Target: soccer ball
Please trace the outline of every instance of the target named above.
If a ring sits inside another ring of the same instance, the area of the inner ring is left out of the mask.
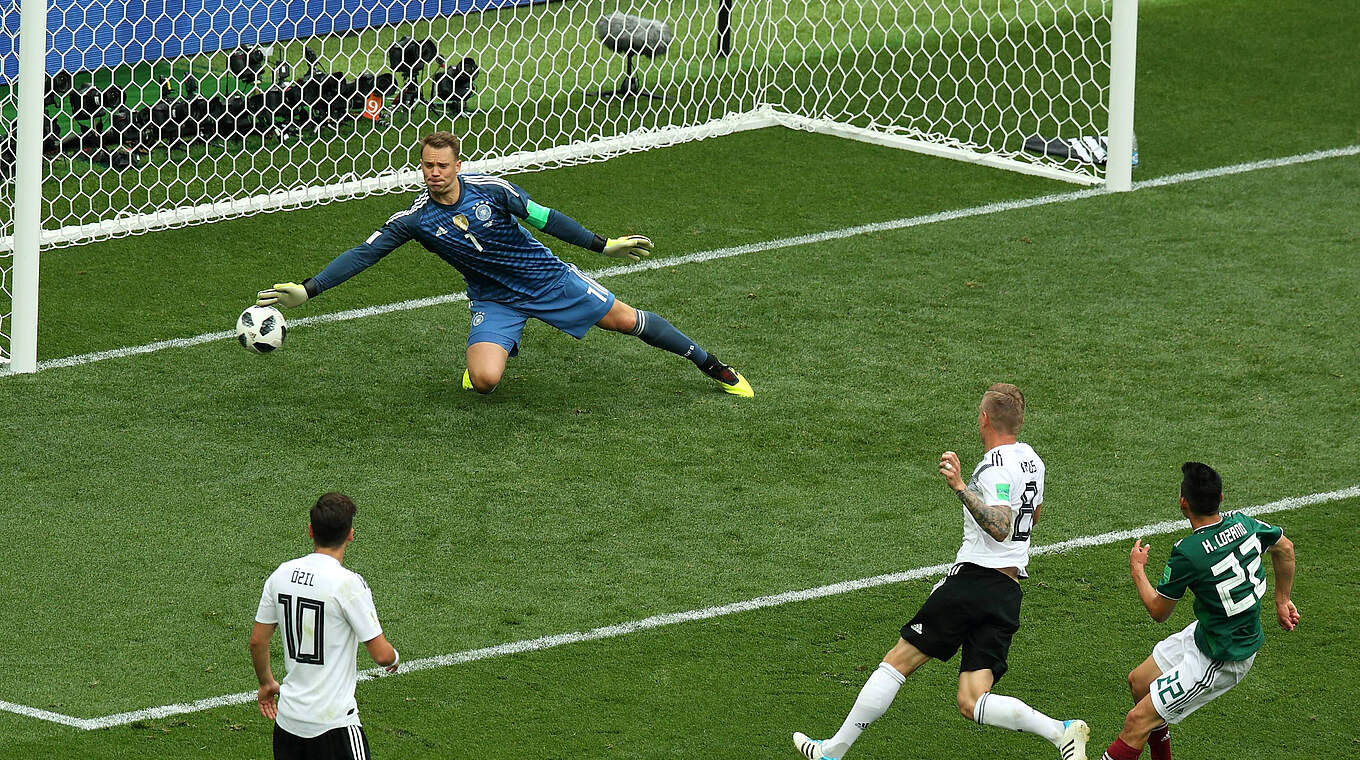
[[[242,347],[256,353],[269,353],[280,347],[285,340],[287,329],[285,321],[281,313],[274,307],[250,306],[243,311],[237,320],[236,331],[238,340]]]

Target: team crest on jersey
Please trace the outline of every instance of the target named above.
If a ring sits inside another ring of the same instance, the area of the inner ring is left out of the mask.
[[[485,222],[491,219],[492,213],[490,205],[485,202],[479,202],[474,206],[473,213],[476,219],[480,221]]]
[[[485,312],[474,312],[472,316],[472,326],[476,326],[481,325],[485,318]]]

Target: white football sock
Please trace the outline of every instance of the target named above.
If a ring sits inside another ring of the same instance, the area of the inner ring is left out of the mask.
[[[1053,719],[1037,711],[1022,701],[1012,697],[986,692],[975,703],[974,718],[979,724],[994,726],[1039,735],[1056,744],[1060,741],[1064,731],[1063,723]]]
[[[839,731],[831,738],[824,741],[821,747],[823,755],[830,758],[841,758],[866,727],[884,714],[892,702],[899,688],[905,681],[905,676],[884,661],[871,675],[859,694],[851,710]]]

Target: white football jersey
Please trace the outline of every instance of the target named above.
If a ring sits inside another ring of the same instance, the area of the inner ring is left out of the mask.
[[[1011,532],[1005,541],[998,541],[981,528],[967,508],[963,508],[964,518],[963,541],[955,562],[968,562],[988,568],[1018,567],[1020,577],[1027,577],[1026,568],[1029,558],[1030,537],[1036,508],[1043,503],[1045,464],[1028,444],[1019,442],[998,446],[988,451],[973,472],[969,484],[983,496],[988,505],[1007,505],[1011,511]]]
[[[276,723],[294,736],[311,738],[338,727],[360,724],[354,693],[357,675],[356,657],[358,644],[373,639],[382,633],[369,587],[360,575],[345,568],[335,558],[317,552],[284,563],[267,578],[255,619],[260,623],[278,625],[284,641],[286,676],[281,683]]]

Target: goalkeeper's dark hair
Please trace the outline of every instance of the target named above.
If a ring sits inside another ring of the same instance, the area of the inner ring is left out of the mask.
[[[455,160],[460,160],[460,142],[458,137],[453,133],[446,131],[437,131],[424,137],[419,145],[418,154],[422,153],[425,147],[433,147],[439,149],[448,148],[452,149]]]
[[[1195,462],[1187,462],[1182,465],[1183,478],[1179,494],[1187,503],[1194,514],[1200,516],[1212,516],[1218,513],[1222,499],[1222,482],[1218,473],[1206,464]]]
[[[351,499],[345,495],[337,492],[327,492],[320,497],[310,511],[310,521],[313,539],[318,546],[333,549],[344,545],[349,536],[357,509]]]

